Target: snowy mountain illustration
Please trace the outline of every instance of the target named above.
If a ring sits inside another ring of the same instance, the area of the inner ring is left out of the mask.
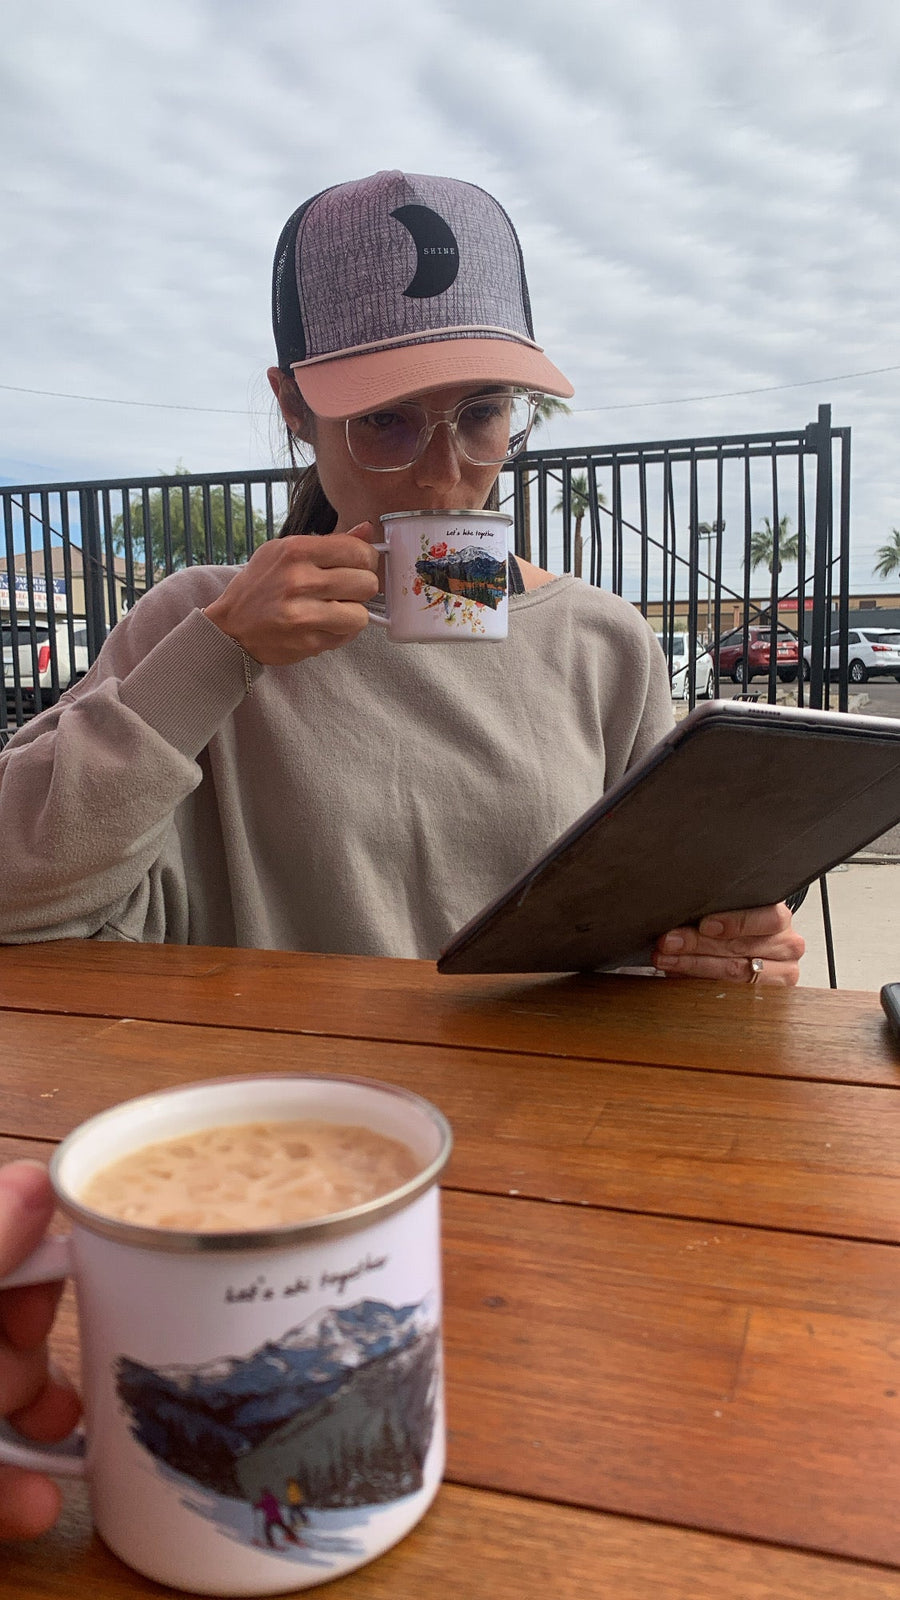
[[[292,1481],[299,1484],[305,1505],[322,1508],[358,1506],[392,1500],[421,1487],[423,1467],[433,1432],[438,1386],[439,1356],[438,1332],[429,1302],[397,1307],[370,1299],[348,1307],[327,1307],[245,1357],[219,1359],[193,1369],[181,1366],[153,1369],[123,1356],[117,1363],[117,1392],[131,1418],[131,1433],[155,1458],[218,1493],[256,1502],[261,1493]]]
[[[497,559],[475,545],[440,556],[427,555],[416,561],[416,571],[425,583],[444,592],[464,597],[496,609],[506,593],[506,561]]]

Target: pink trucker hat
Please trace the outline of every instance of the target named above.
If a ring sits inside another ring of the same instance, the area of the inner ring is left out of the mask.
[[[436,386],[482,381],[508,383],[562,397],[572,396],[573,387],[536,344],[520,243],[510,220],[498,202],[478,186],[448,178],[384,171],[364,179],[328,188],[298,207],[284,228],[277,246],[273,275],[273,324],[280,368],[292,372],[311,411],[326,418],[347,417]]]

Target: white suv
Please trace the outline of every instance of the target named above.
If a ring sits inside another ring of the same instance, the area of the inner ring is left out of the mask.
[[[23,704],[36,710],[52,703],[56,697],[53,686],[52,659],[55,653],[59,690],[64,691],[87,673],[89,665],[86,621],[82,618],[72,618],[74,652],[70,648],[69,621],[56,622],[52,640],[49,623],[36,622],[33,630],[25,620],[16,629],[17,650],[13,646],[13,630],[7,618],[2,621],[2,682],[8,702],[14,702],[17,684],[21,691]]]
[[[688,670],[688,655],[690,640],[688,633],[678,632],[671,635],[671,662],[670,667],[671,693],[673,699],[689,699]],[[712,698],[715,690],[715,671],[712,656],[697,642],[696,654],[691,673],[694,683],[695,698]],[[656,637],[668,659],[667,640],[663,634],[657,632]]]
[[[892,676],[900,683],[900,630],[872,628],[851,628],[848,634],[848,676],[851,683],[860,684],[875,676]],[[839,668],[839,632],[832,632],[829,643],[829,672],[836,673]],[[810,675],[811,645],[804,648],[804,677],[808,679]]]

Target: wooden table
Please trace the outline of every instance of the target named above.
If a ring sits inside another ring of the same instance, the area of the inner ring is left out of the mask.
[[[900,1593],[900,1061],[874,995],[807,990],[786,991],[634,978],[441,978],[425,963],[189,948],[70,942],[0,950],[0,1158],[47,1152],[76,1122],[123,1097],[219,1073],[283,1070],[358,1072],[417,1089],[445,1109],[457,1139],[444,1190],[449,1480],[425,1520],[396,1550],[326,1590],[338,1600],[569,1600],[874,1600]],[[0,1593],[26,1600],[89,1594],[97,1600],[164,1592],[121,1566],[92,1535],[82,1488],[73,1485],[59,1529],[34,1545],[3,1548]],[[76,1356],[71,1310],[59,1327],[63,1359]]]

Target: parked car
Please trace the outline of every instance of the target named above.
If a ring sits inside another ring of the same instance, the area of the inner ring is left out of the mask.
[[[743,628],[738,628],[721,637],[719,646],[718,661],[720,677],[728,674],[734,683],[741,683],[744,677],[745,635]],[[762,626],[750,626],[746,632],[747,681],[752,682],[755,677],[769,674],[771,630]],[[799,650],[797,637],[782,628],[776,632],[776,669],[779,680],[786,682],[796,680],[799,668]]]
[[[671,655],[670,676],[672,699],[689,699],[688,672],[688,658],[690,637],[687,633],[679,632],[671,635],[671,653],[668,648],[667,637],[659,632],[656,636],[668,661]],[[715,671],[712,657],[707,650],[698,646],[691,673],[693,678],[695,698],[712,698],[715,692]]]
[[[14,653],[12,628],[6,620],[2,625],[2,677],[8,703],[14,701],[16,685],[14,654],[18,656],[18,681],[21,689],[23,704],[38,711],[55,700],[51,659],[51,630],[48,623],[36,623],[32,630],[27,620],[17,626],[17,649]],[[70,649],[69,624],[66,620],[56,623],[53,634],[59,688],[62,692],[85,675],[89,666],[86,620],[82,618],[72,618],[74,652]]]
[[[848,631],[848,680],[855,684],[865,683],[872,676],[892,676],[900,683],[900,629],[856,628]],[[839,671],[839,631],[833,631],[829,641],[829,673]],[[811,645],[804,647],[803,674],[807,680],[810,675]]]

